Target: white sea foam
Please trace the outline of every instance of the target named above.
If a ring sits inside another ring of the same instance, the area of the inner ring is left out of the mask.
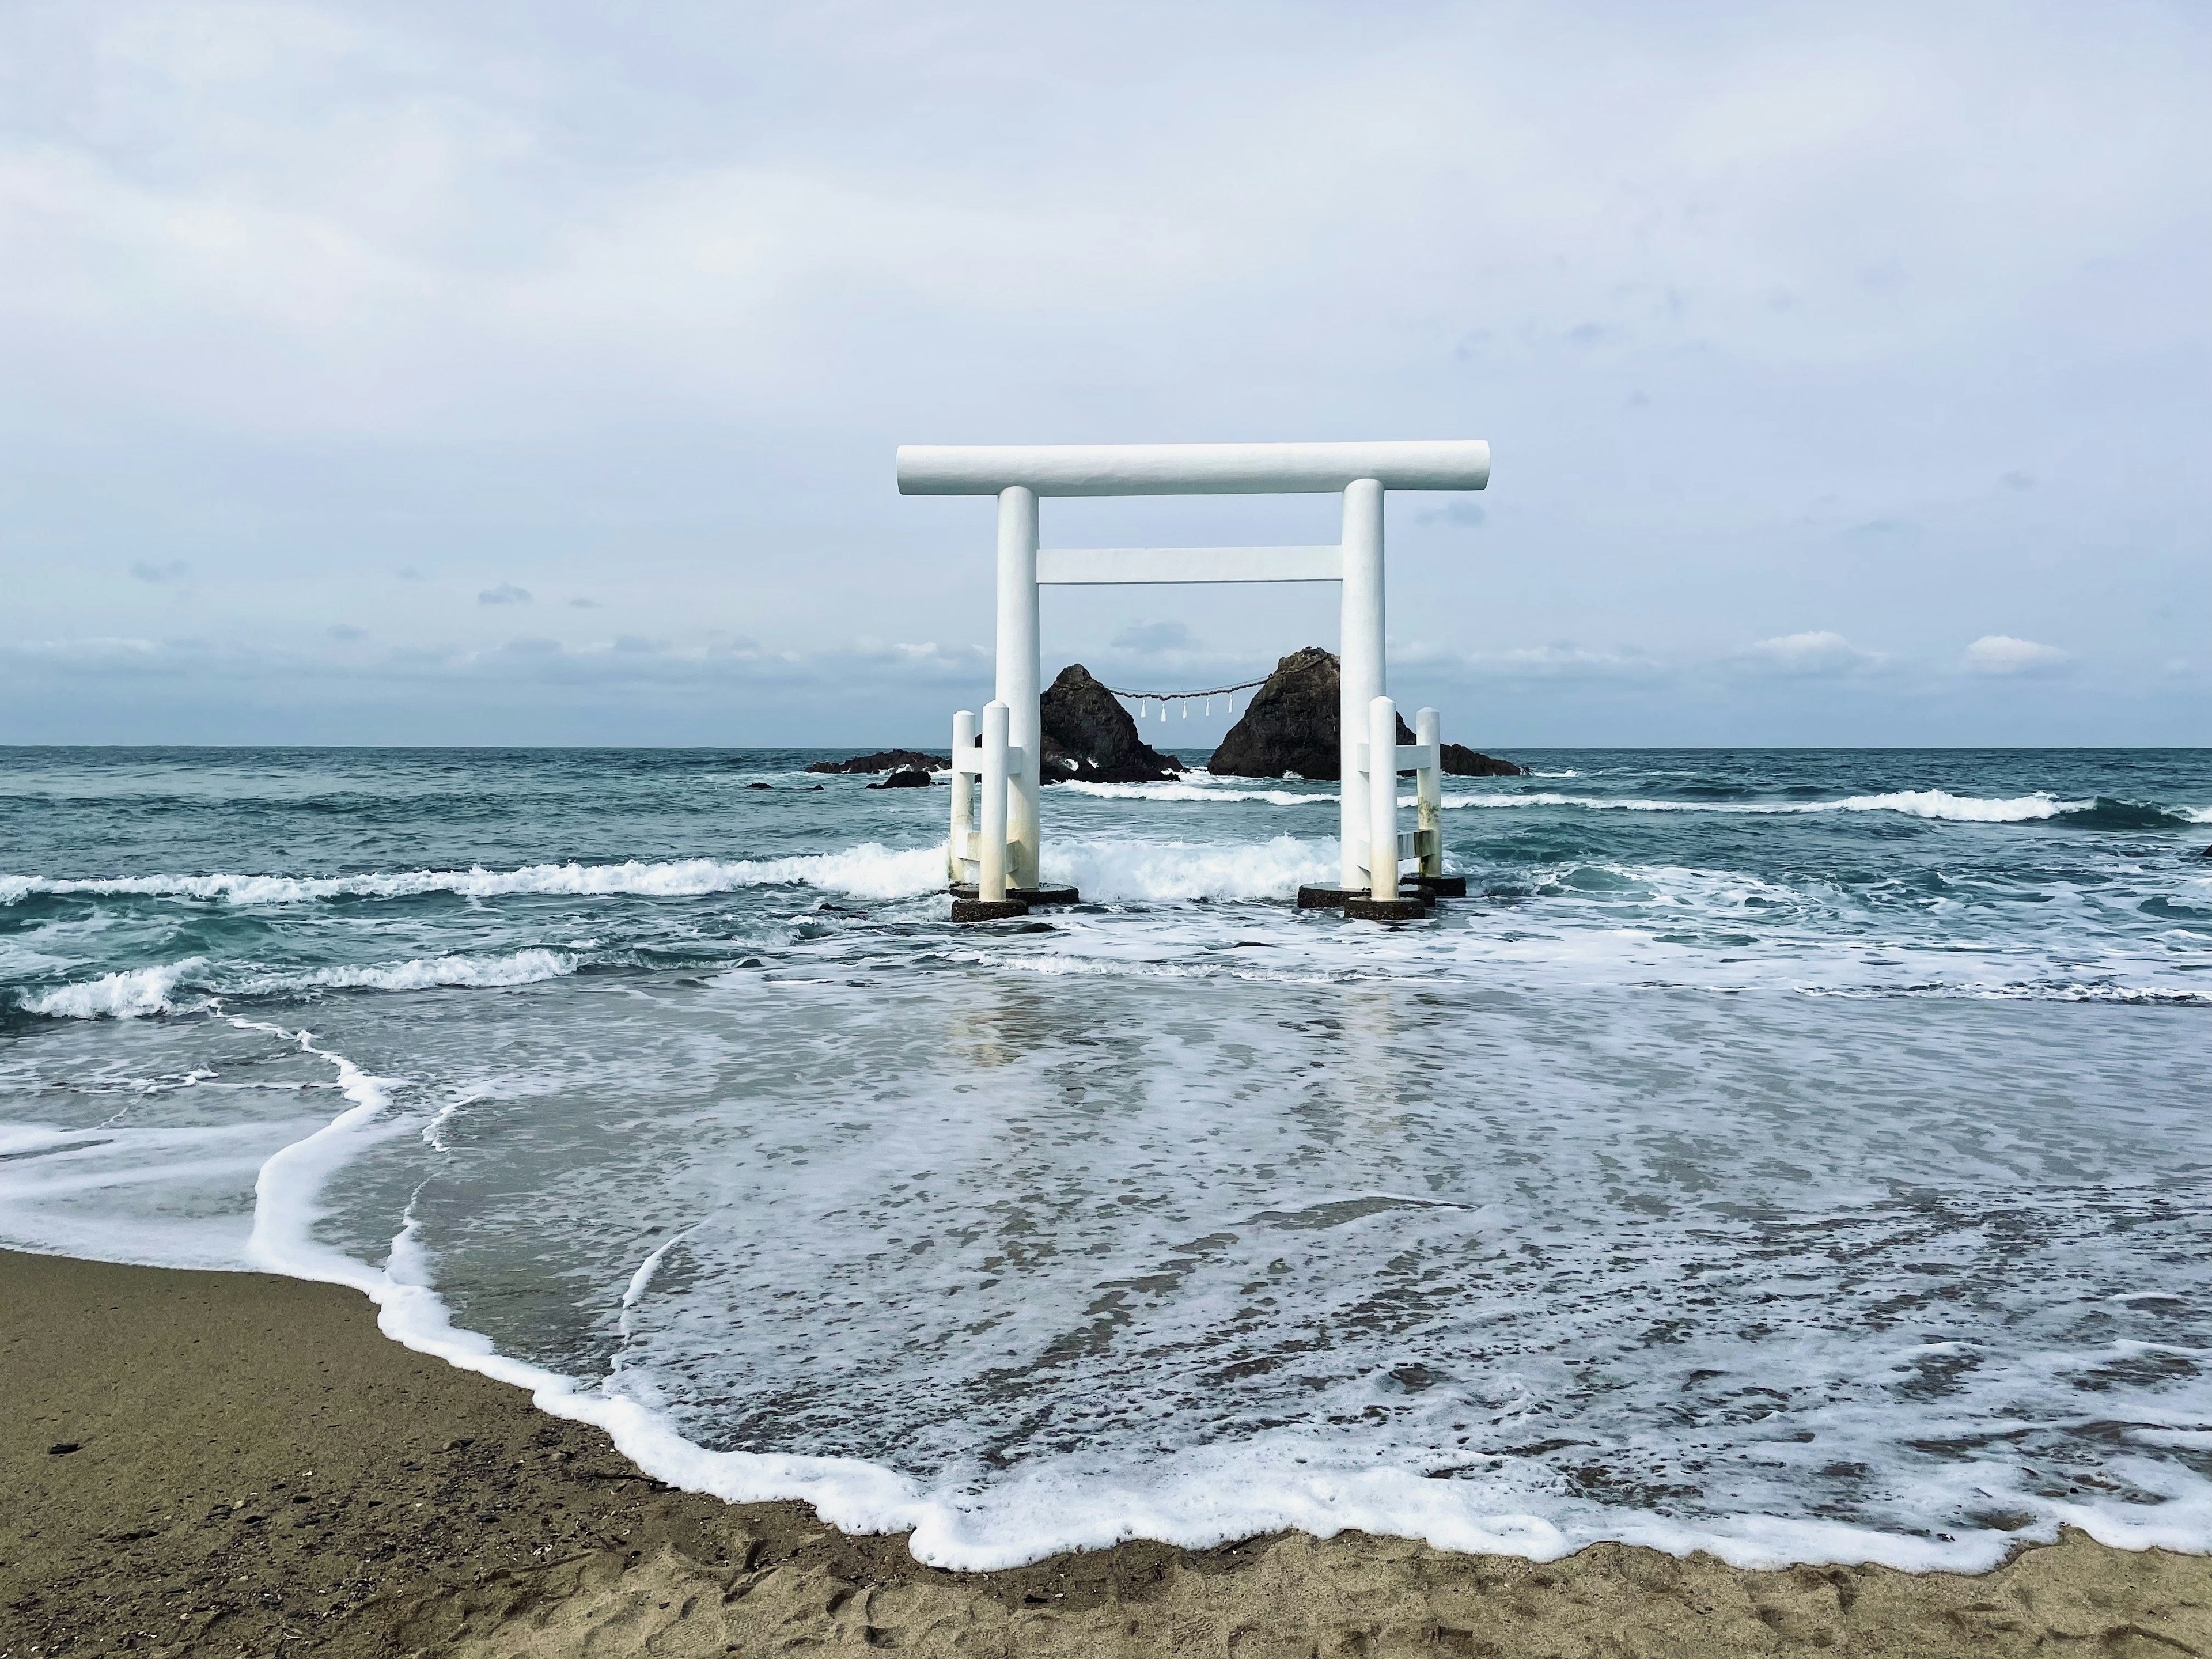
[[[1571,796],[1554,792],[1448,794],[1442,804],[1448,809],[1578,808],[1586,810],[1732,815],[1794,815],[1832,812],[1891,812],[1927,819],[1960,822],[2007,823],[2042,820],[2094,806],[2094,800],[2067,800],[2043,793],[2007,799],[1964,797],[1936,789],[1856,796],[1826,802],[1701,802]]]
[[[1319,1002],[1308,989],[1273,994],[1241,1024],[1212,992],[1181,1022],[1156,1002],[1102,1002],[1088,985],[1068,1013],[1086,1028],[1160,1014],[1131,1078],[1084,1109],[1081,1139],[1040,1146],[1041,1162],[1007,1133],[1030,1109],[1055,1050],[1033,1047],[1043,1007],[1030,1005],[1011,1025],[954,1025],[955,1116],[927,1111],[927,1136],[907,1146],[908,1085],[932,1086],[928,1071],[908,1074],[894,1115],[843,1139],[824,1131],[854,1117],[851,1099],[787,1077],[775,1096],[776,1144],[764,1158],[731,1160],[763,1125],[746,1113],[738,1141],[684,1109],[690,1169],[713,1170],[704,1253],[666,1290],[665,1264],[678,1244],[690,1245],[696,1227],[663,1240],[596,1279],[614,1331],[605,1373],[562,1376],[495,1351],[464,1325],[437,1287],[446,1272],[467,1273],[463,1252],[434,1254],[411,1205],[381,1267],[337,1243],[342,1209],[324,1197],[330,1182],[360,1156],[464,1112],[476,1097],[463,1090],[436,1109],[428,1093],[362,1066],[329,1041],[264,1021],[236,1020],[331,1068],[344,1109],[263,1161],[254,1183],[249,1262],[296,1276],[350,1285],[378,1303],[380,1325],[409,1346],[530,1389],[545,1410],[605,1427],[623,1452],[659,1480],[738,1501],[798,1498],[851,1532],[911,1531],[919,1559],[948,1568],[1002,1567],[1064,1549],[1152,1537],[1194,1547],[1292,1526],[1324,1536],[1342,1528],[1425,1539],[1443,1547],[1553,1558],[1601,1538],[1683,1553],[1697,1547],[1745,1566],[1796,1560],[1881,1561],[1907,1569],[1990,1566],[2022,1538],[2047,1538],[2069,1523],[2113,1545],[2202,1549],[2212,1533],[2211,1488],[2156,1455],[2202,1418],[2147,1416],[2134,1404],[2139,1458],[2107,1458],[2102,1470],[2148,1500],[2053,1498],[1997,1455],[1921,1468],[1906,1460],[1910,1515],[2013,1508],[2034,1518],[2024,1533],[1947,1524],[1931,1532],[1736,1508],[1723,1514],[1663,1514],[1635,1502],[1575,1498],[1546,1462],[1511,1449],[1547,1435],[1547,1424],[1601,1441],[1632,1425],[1645,1457],[1686,1431],[1646,1407],[1680,1373],[1719,1377],[1698,1409],[1724,1413],[1698,1431],[1754,1458],[1798,1457],[1794,1443],[1755,1425],[1739,1432],[1727,1404],[1745,1389],[1791,1397],[1819,1442],[1802,1455],[1814,1462],[1875,1455],[1907,1432],[1907,1423],[1976,1425],[2016,1396],[2040,1401],[2028,1416],[2046,1422],[2053,1378],[2172,1351],[2172,1344],[2104,1341],[2055,1348],[2026,1371],[2034,1343],[2003,1320],[1984,1334],[2021,1349],[2012,1368],[1991,1375],[1982,1395],[1928,1407],[1890,1401],[1883,1379],[1910,1366],[1987,1357],[1972,1341],[1879,1339],[1872,1349],[1830,1332],[1851,1305],[1810,1292],[1826,1256],[1762,1225],[1746,1231],[1701,1203],[1675,1224],[1639,1218],[1641,1269],[1595,1224],[1624,1183],[1675,1205],[1702,1188],[1680,1188],[1666,1175],[1698,1137],[1720,1133],[1710,1105],[1674,1110],[1626,1076],[1617,1108],[1576,1074],[1578,1035],[1525,1052],[1484,1027],[1431,1031],[1442,1009],[1428,1001],[1394,1004],[1382,988],[1336,988]],[[823,1376],[849,1371],[862,1409],[990,1408],[974,1376],[1047,1343],[1091,1297],[1143,1280],[1118,1306],[1139,1322],[1099,1380],[1040,1381],[1046,1399],[1097,1403],[1101,1444],[1066,1456],[1024,1455],[1012,1468],[982,1481],[851,1457],[707,1450],[685,1433],[684,1369],[667,1364],[671,1334],[748,1380],[747,1390],[773,1391],[779,1367],[818,1389]],[[1971,1212],[1917,1231],[1946,1214],[1855,1197],[1853,1158],[1876,1146],[1908,1183],[1948,1178],[1938,1172],[1963,1154],[1979,1158],[1987,1196],[1970,1182],[1945,1201],[2018,1208],[2007,1146],[2051,1145],[2063,1127],[1998,1102],[1963,1102],[1956,1123],[1926,1115],[1920,1133],[1931,1139],[1917,1164],[1893,1137],[1897,1080],[1832,1079],[1817,1128],[1792,1109],[1748,1119],[1779,1137],[1741,1171],[1717,1151],[1696,1154],[1731,1202],[1778,1182],[1793,1160],[1828,1158],[1847,1184],[1816,1202],[1791,1200],[1792,1219],[1817,1240],[1847,1237],[1875,1251],[1851,1270],[1875,1307],[1911,1286],[1897,1266],[1972,1248],[1982,1224]],[[1391,1273],[1425,1285],[1447,1259],[1439,1250],[1465,1248],[1464,1305],[1417,1298],[1413,1320],[1370,1344],[1356,1320],[1332,1331],[1328,1420],[1358,1424],[1368,1405],[1404,1429],[1474,1425],[1487,1474],[1425,1479],[1425,1462],[1386,1437],[1307,1427],[1223,1435],[1202,1419],[1208,1386],[1186,1376],[1221,1358],[1222,1319],[1249,1303],[1255,1274],[1276,1275],[1265,1302],[1244,1315],[1259,1355],[1285,1334],[1330,1321],[1339,1297],[1372,1298]],[[921,1243],[1013,1193],[1025,1204],[1129,1190],[1156,1194],[1145,1207],[1076,1202],[1051,1224],[1072,1230],[1026,1295],[989,1308],[994,1323],[950,1357],[914,1324],[919,1308],[945,1304],[954,1329],[974,1323],[983,1254],[998,1247],[986,1224],[970,1249],[939,1237],[896,1276],[871,1268],[888,1236]],[[1481,1057],[1482,1099],[1495,1099],[1485,1136],[1522,1167],[1541,1146],[1547,1200],[1577,1223],[1562,1234],[1529,1234],[1528,1218],[1501,1206],[1526,1175],[1492,1182],[1452,1148],[1460,1134],[1424,1091],[1399,1097],[1386,1080],[1437,1075],[1437,1054]],[[1672,1311],[1684,1261],[1700,1263],[1699,1296],[1749,1294],[1785,1267],[1804,1280],[1790,1297],[1765,1299],[1758,1316],[1786,1328],[1763,1348],[1733,1346],[1734,1323],[1606,1361],[1600,1389],[1543,1356],[1593,1352]],[[1261,1043],[1301,1046],[1300,1022],[1343,1030],[1340,1102],[1324,1075],[1306,1105],[1263,1110],[1254,1085],[1285,1089],[1296,1071],[1269,1085],[1255,1078],[1249,1054]],[[1670,1031],[1631,1019],[1609,1025],[1592,1075],[1604,1077],[1654,1045],[1660,1075],[1691,1055],[1733,1065],[1714,1030]],[[1410,1397],[1390,1382],[1390,1366],[1456,1351],[1438,1318],[1488,1320],[1483,1346],[1498,1350],[1431,1394]],[[916,1007],[872,1022],[866,995],[826,981],[842,1065],[878,1042],[909,1042]],[[802,1267],[823,1284],[827,1319],[790,1323],[751,1282],[786,1283]],[[635,1170],[600,1172],[574,1195],[578,1217],[606,1206],[608,1179],[640,1204]],[[83,1133],[25,1125],[0,1150],[67,1151]],[[1540,1134],[1517,1136],[1510,1103],[1535,1088],[1551,1103]],[[527,1173],[511,1136],[483,1147],[496,1180]],[[532,1104],[532,1133],[556,1157],[560,1121],[547,1105]],[[1521,1257],[1505,1246],[1524,1233],[1540,1242],[1517,1285],[1494,1281]],[[2118,1257],[2087,1258],[2083,1283],[2127,1284]],[[449,1218],[474,1212],[464,1170],[434,1182],[450,1186]],[[1346,1114],[1363,1091],[1381,1089],[1387,1121]],[[1182,1295],[1144,1278],[1173,1256],[1173,1274],[1192,1277]],[[2079,1214],[2092,1224],[2124,1191],[2101,1189]],[[1420,1170],[1456,1170],[1440,1205]],[[575,1014],[543,1012],[548,1037],[571,1031]],[[2133,1291],[2154,1318],[2174,1292]],[[1923,1317],[1956,1322],[1963,1316],[1939,1298]],[[780,1078],[803,1049],[765,1057]],[[806,1147],[803,1168],[787,1167],[781,1146]],[[817,1206],[847,1217],[843,1231],[825,1230]],[[732,1079],[700,1078],[708,1097],[727,1092]],[[791,1334],[811,1332],[803,1354],[789,1351]],[[463,1133],[441,1158],[483,1138]],[[913,1170],[933,1171],[925,1190],[910,1183]],[[962,1043],[981,1046],[971,1062],[957,1059]]]
[[[572,975],[582,962],[575,952],[532,948],[499,957],[452,956],[417,958],[386,965],[336,966],[289,974],[209,972],[208,958],[195,957],[161,966],[119,972],[25,996],[21,1004],[28,1012],[49,1017],[75,1018],[129,1018],[174,1012],[174,996],[181,986],[217,994],[269,995],[323,989],[416,990],[445,987],[494,988],[522,985]]]
[[[1109,783],[1069,781],[1054,786],[1058,790],[1103,799],[1180,802],[1255,801],[1282,806],[1332,803],[1340,799],[1335,792],[1299,792],[1239,788],[1222,784],[1202,786],[1182,782]]]
[[[82,1019],[138,1018],[172,1012],[171,996],[182,975],[204,964],[205,958],[194,957],[173,963],[109,974],[91,981],[23,996],[21,1006],[31,1012],[50,1017]]]
[[[1823,801],[1698,801],[1576,795],[1554,791],[1504,792],[1453,787],[1442,800],[1446,809],[1570,808],[1591,811],[1730,815],[1795,815],[1833,812],[1887,812],[1929,820],[1973,823],[2014,823],[2039,821],[2090,808],[2094,799],[2068,799],[2044,792],[2008,798],[1971,797],[1936,789],[1866,794]],[[1169,803],[1244,801],[1287,807],[1334,804],[1340,797],[1334,791],[1298,792],[1198,785],[1178,781],[1128,784],[1068,782],[1057,787],[1099,798]],[[2196,822],[2212,822],[2212,808],[2176,808],[2174,811]],[[1401,806],[1412,808],[1415,799],[1409,793],[1401,797]],[[1534,774],[1545,777],[1571,777],[1572,772]]]
[[[216,902],[239,906],[291,904],[345,897],[392,898],[445,891],[475,899],[526,896],[684,897],[770,885],[805,885],[859,897],[887,898],[916,894],[943,883],[943,848],[893,849],[872,842],[834,852],[758,860],[725,861],[705,859],[604,865],[537,865],[514,870],[422,871],[327,877],[217,873],[202,876],[170,874],[105,878],[53,878],[23,876],[0,877],[0,902],[16,902],[33,894],[151,896]]]
[[[301,975],[270,976],[239,988],[260,992],[320,988],[365,988],[402,991],[445,987],[494,988],[532,983],[574,974],[581,959],[573,952],[533,947],[501,957],[451,956],[415,959],[387,966],[327,968]]]
[[[622,1346],[599,1378],[565,1376],[498,1352],[479,1334],[459,1325],[435,1287],[435,1264],[411,1211],[380,1269],[319,1242],[323,1185],[352,1157],[413,1126],[392,1080],[377,1079],[302,1033],[298,1045],[336,1067],[349,1107],[330,1123],[268,1161],[258,1185],[252,1260],[262,1267],[354,1285],[379,1304],[381,1328],[410,1347],[530,1389],[541,1409],[603,1427],[622,1451],[658,1480],[733,1501],[799,1498],[848,1532],[911,1532],[915,1556],[938,1566],[973,1571],[1012,1565],[1054,1553],[1143,1537],[1195,1547],[1292,1527],[1324,1537],[1347,1528],[1423,1539],[1440,1547],[1553,1559],[1599,1540],[1623,1540],[1680,1553],[1703,1548],[1741,1566],[1773,1567],[1794,1561],[1873,1561],[1909,1570],[1988,1568],[2025,1539],[2047,1539],[2069,1524],[2115,1547],[2199,1548],[2212,1532],[2212,1486],[2148,1452],[2179,1442],[2138,1434],[2147,1455],[2108,1461],[2105,1470],[2157,1502],[2136,1504],[2070,1499],[2027,1488],[2021,1474],[2000,1457],[1919,1470],[1916,1501],[1940,1510],[2012,1508],[2034,1517],[2026,1529],[1962,1528],[1949,1537],[1779,1513],[1663,1514],[1634,1503],[1607,1504],[1562,1493],[1540,1461],[1511,1451],[1474,1454],[1492,1472],[1483,1478],[1437,1480],[1396,1459],[1378,1460],[1340,1435],[1290,1428],[1176,1446],[1175,1456],[1131,1461],[1097,1452],[1030,1457],[992,1480],[913,1475],[860,1458],[705,1449],[683,1433],[649,1340],[634,1366],[628,1354],[639,1317],[656,1307],[656,1271],[694,1228],[665,1240],[606,1288]],[[1226,1234],[1180,1253],[1229,1251],[1212,1270],[1219,1290],[1194,1286],[1196,1328],[1182,1331],[1158,1290],[1128,1306],[1142,1320],[1170,1319],[1152,1334],[1177,1352],[1218,1321],[1216,1301],[1272,1253],[1302,1263],[1281,1290],[1309,1297],[1340,1280],[1343,1261],[1411,1249],[1425,1254],[1443,1240],[1513,1231],[1513,1219],[1486,1205],[1442,1204],[1427,1196],[1329,1189],[1291,1190],[1235,1230],[1256,1235],[1241,1251]],[[1909,1340],[1876,1356],[1827,1338],[1817,1305],[1780,1304],[1765,1316],[1803,1323],[1798,1348],[1776,1355],[1801,1388],[1839,1392],[1836,1403],[1814,1414],[1820,1459],[1871,1449],[1901,1432],[1880,1378],[1917,1364],[1978,1358],[1972,1344]],[[859,1285],[848,1276],[881,1242],[870,1228],[842,1243],[802,1225],[769,1246],[748,1227],[737,1237],[769,1252],[763,1271],[774,1279],[800,1261],[816,1262],[837,1316],[817,1336],[854,1364],[853,1343],[872,1355],[874,1324],[888,1321],[884,1338],[914,1316],[903,1299],[878,1311],[844,1298]],[[1572,1367],[1553,1385],[1512,1381],[1510,1364],[1483,1406],[1448,1405],[1438,1411],[1487,1423],[1481,1441],[1510,1447],[1557,1416]],[[1624,1270],[1601,1238],[1586,1253],[1554,1241],[1537,1272],[1566,1299],[1565,1328],[1579,1329],[1608,1303],[1608,1274]],[[977,1158],[1000,1170],[1004,1134],[988,1101],[976,1103],[963,1129],[940,1125],[927,1151],[932,1206],[942,1205],[945,1175]],[[850,1151],[863,1162],[845,1170],[838,1146],[817,1142],[834,1166],[812,1180],[824,1201],[848,1207],[888,1182],[897,1194],[900,1152],[866,1135]],[[939,1278],[972,1297],[973,1264],[959,1255],[915,1257],[906,1297],[942,1296]],[[2122,1342],[2047,1355],[2035,1377],[2128,1362],[2158,1345]],[[1334,1219],[1300,1219],[1324,1198],[1362,1213],[1460,1218],[1381,1229],[1370,1241]],[[1120,1241],[1096,1266],[1072,1267],[1073,1284],[1122,1283],[1140,1262],[1125,1254],[1134,1241],[1109,1231],[1099,1242]],[[1339,1382],[1340,1413],[1370,1397],[1402,1416],[1405,1399],[1380,1371]],[[1163,1374],[1145,1367],[1126,1379],[1147,1423],[1177,1385],[1173,1364]],[[1136,1137],[1121,1149],[1153,1183],[1169,1178],[1162,1142]],[[1848,1206],[1826,1223],[1878,1243],[1893,1222],[1855,1216]],[[1003,1364],[1008,1332],[976,1337],[974,1365]],[[1701,1357],[1660,1348],[1638,1359],[1672,1375]],[[713,1298],[690,1316],[726,1334],[732,1310]],[[1859,1270],[1875,1303],[1890,1290],[1880,1264]],[[1556,1178],[1567,1178],[1578,1158],[1565,1146],[1548,1153]],[[747,1353],[787,1365],[781,1347],[751,1346],[724,1358],[735,1364]],[[1675,1270],[1662,1261],[1637,1283],[1655,1295]],[[1509,1300],[1497,1305],[1507,1321],[1547,1316]],[[1753,1434],[1760,1455],[1781,1455],[1792,1443]],[[1988,1385],[1996,1392],[2037,1385],[2016,1371]],[[1604,1133],[1600,1119],[1564,1119],[1574,1134]],[[943,1379],[947,1389],[966,1386],[966,1366],[955,1364]],[[1075,1170],[1087,1190],[1109,1190],[1088,1165]],[[1756,1369],[1732,1375],[1729,1389],[1740,1391],[1761,1374]],[[878,1218],[900,1229],[918,1222],[893,1210]],[[1828,1132],[1856,1135],[1870,1125],[1832,1122]],[[749,1212],[748,1186],[723,1199]],[[2016,1206],[2018,1194],[2001,1185],[1990,1201]],[[1209,1183],[1176,1195],[1176,1206],[1195,1201]],[[1700,1261],[1721,1246],[1700,1234]],[[662,1315],[685,1317],[682,1294]],[[659,1320],[647,1326],[647,1339],[672,1328]],[[1019,1073],[1005,1080],[1019,1093],[1029,1087]],[[1046,1316],[1037,1340],[1060,1328]],[[1524,1366],[1540,1352],[1516,1346]],[[1870,1385],[1865,1409],[1849,1403]],[[1169,1434],[1164,1417],[1146,1434]],[[1162,1057],[1180,1072],[1188,1057]],[[1510,1322],[1492,1339],[1511,1342]],[[1870,1364],[1874,1382],[1854,1380]],[[1091,1120],[1096,1135],[1113,1117]]]
[[[945,880],[943,845],[896,849],[867,843],[834,852],[735,863],[704,860],[598,866],[537,866],[508,872],[418,872],[336,878],[227,875],[165,875],[100,881],[10,878],[15,899],[33,891],[191,898],[243,906],[293,904],[344,897],[389,898],[443,891],[480,899],[531,895],[694,896],[774,885],[804,886],[854,898],[890,900],[940,890]],[[1115,898],[1278,897],[1327,874],[1316,859],[1334,859],[1334,842],[1301,842],[1285,836],[1264,842],[1191,843],[1177,839],[1144,841],[1121,836],[1061,836],[1047,841],[1047,875]],[[300,986],[372,985],[405,989],[415,984],[510,983],[574,969],[557,966],[564,953],[537,950],[498,961],[452,957],[374,969],[332,969],[287,981]]]
[[[1337,842],[1279,836],[1262,842],[1194,843],[1175,841],[1074,836],[1046,842],[1042,872],[1046,881],[1074,884],[1088,898],[1125,901],[1196,899],[1277,899],[1291,896],[1300,884],[1331,880],[1337,872]]]

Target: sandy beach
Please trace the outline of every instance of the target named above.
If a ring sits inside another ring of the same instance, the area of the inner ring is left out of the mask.
[[[0,1659],[130,1653],[523,1656],[853,1654],[1264,1656],[2185,1655],[2212,1651],[2212,1563],[2200,1557],[2111,1550],[2075,1534],[1979,1578],[1836,1566],[1754,1573],[1634,1548],[1601,1546],[1554,1564],[1449,1555],[1392,1538],[1278,1536],[1200,1553],[1139,1543],[994,1574],[957,1575],[918,1565],[898,1537],[842,1537],[798,1504],[730,1506],[645,1479],[598,1431],[539,1414],[522,1393],[403,1349],[379,1334],[369,1304],[344,1290],[269,1277],[121,1267],[0,1252],[0,1392],[9,1402],[0,1456]]]

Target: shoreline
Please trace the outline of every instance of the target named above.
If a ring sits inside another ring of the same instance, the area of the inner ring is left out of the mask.
[[[1834,1565],[1759,1571],[1608,1543],[1554,1562],[1455,1555],[1392,1537],[1283,1534],[1197,1551],[1140,1541],[993,1573],[951,1573],[915,1562],[902,1535],[847,1537],[797,1503],[736,1504],[669,1488],[638,1472],[599,1430],[538,1412],[523,1391],[403,1347],[382,1335],[367,1298],[341,1287],[257,1274],[122,1266],[0,1251],[0,1659],[118,1654],[544,1656],[610,1653],[1078,1655],[1918,1655],[2212,1652],[2212,1558],[2118,1550],[2072,1533],[1978,1577]]]

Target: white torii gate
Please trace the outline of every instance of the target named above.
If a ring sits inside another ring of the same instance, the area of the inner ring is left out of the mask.
[[[1388,886],[1363,855],[1380,813],[1370,810],[1367,781],[1372,724],[1395,751],[1395,716],[1378,726],[1374,703],[1386,696],[1382,497],[1386,489],[1482,490],[1489,480],[1488,442],[1466,440],[1297,443],[1021,446],[901,446],[896,461],[902,495],[988,495],[998,497],[996,702],[1004,705],[1009,765],[1004,808],[1005,887],[1035,890],[1040,884],[1040,585],[1335,580],[1340,583],[1340,886],[1395,896],[1397,867],[1388,860]],[[1341,543],[1324,546],[1153,549],[1045,549],[1039,546],[1039,497],[1336,492],[1344,495]],[[1395,815],[1396,766],[1378,759],[1370,775]],[[981,841],[994,842],[993,804],[986,790]],[[955,796],[964,793],[964,779],[956,773]],[[1434,732],[1419,738],[1434,750]],[[960,752],[955,768],[973,764]]]

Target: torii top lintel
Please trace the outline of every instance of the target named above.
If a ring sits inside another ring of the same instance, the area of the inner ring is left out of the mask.
[[[902,446],[897,451],[897,482],[902,495],[997,495],[1009,488],[1024,486],[1039,496],[1075,496],[1335,492],[1361,479],[1374,479],[1386,489],[1466,491],[1484,489],[1490,476],[1490,446],[1480,439],[1328,442],[1016,446]]]

